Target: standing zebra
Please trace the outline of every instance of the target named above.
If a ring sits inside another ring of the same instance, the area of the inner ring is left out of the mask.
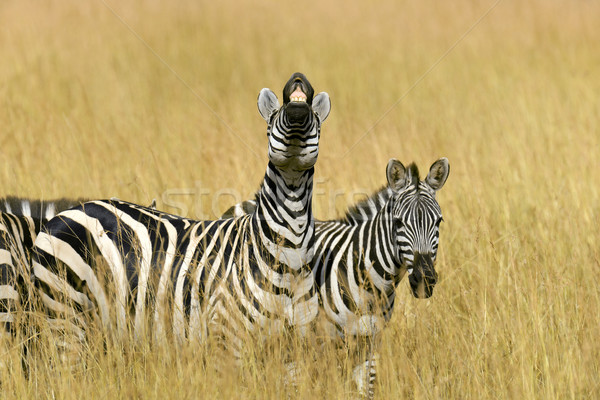
[[[318,301],[308,264],[313,257],[314,225],[311,206],[314,168],[317,159],[321,125],[330,112],[330,100],[326,92],[314,96],[314,90],[304,75],[295,72],[282,90],[284,103],[280,108],[276,95],[269,89],[262,89],[258,98],[259,113],[268,122],[269,161],[263,183],[256,196],[256,212],[239,218],[211,221],[194,221],[120,201],[94,201],[60,214],[48,223],[35,242],[36,251],[33,270],[42,300],[46,307],[49,325],[69,330],[79,337],[85,336],[86,316],[96,316],[106,330],[124,335],[130,322],[136,337],[140,337],[151,323],[154,338],[159,340],[171,334],[176,342],[191,338],[205,339],[209,333],[219,340],[227,339],[226,345],[235,355],[239,355],[244,334],[261,329],[276,333],[288,325],[302,329],[317,315]]]
[[[382,329],[390,318],[393,311],[396,287],[407,271],[413,295],[419,298],[426,298],[432,295],[437,276],[434,266],[439,242],[439,226],[442,220],[441,209],[434,195],[444,185],[449,173],[449,163],[445,157],[432,164],[426,179],[421,182],[417,168],[413,163],[406,168],[396,159],[389,160],[386,172],[388,188],[350,211],[345,220],[319,223],[317,227],[315,243],[315,257],[312,268],[319,288],[319,306],[324,318],[324,327],[331,337],[351,338],[365,344],[367,357],[352,370],[359,392],[373,398],[377,355],[376,350]],[[380,210],[370,218],[364,218],[374,205],[381,204],[381,195],[391,191],[391,195]]]
[[[319,311],[321,315],[322,328],[330,338],[352,339],[366,346],[367,358],[360,361],[353,371],[354,379],[361,394],[373,398],[377,356],[376,349],[382,328],[392,315],[397,285],[408,270],[410,286],[415,297],[426,298],[432,295],[437,276],[434,266],[439,240],[439,225],[442,220],[441,210],[435,198],[435,192],[442,188],[449,174],[449,163],[445,157],[433,163],[425,180],[420,182],[418,168],[412,163],[407,169],[398,161],[393,159],[389,161],[386,172],[388,185],[350,209],[342,220],[334,221],[316,221],[315,244],[315,257],[312,264],[312,269],[319,292]],[[225,215],[242,215],[253,210],[254,205],[251,199],[227,209]]]
[[[45,224],[59,212],[80,204],[84,200],[66,199],[61,199],[46,201],[12,197],[0,198],[0,323],[4,323],[5,332],[14,332],[14,314],[17,309],[21,309],[29,304],[31,251],[37,235]]]

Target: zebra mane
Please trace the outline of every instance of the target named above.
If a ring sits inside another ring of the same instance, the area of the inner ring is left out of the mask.
[[[419,188],[420,178],[420,176],[418,168],[414,162],[410,164],[407,166],[408,176],[407,185],[409,182],[417,189]]]
[[[340,222],[347,222],[345,223],[363,221],[369,217],[373,217],[382,207],[386,203],[390,196],[390,191],[388,186],[384,186],[365,199],[361,200],[355,204],[349,207],[344,216],[337,221]]]
[[[370,196],[349,207],[344,216],[337,221],[340,222],[349,223],[356,222],[361,222],[374,216],[378,211],[382,209],[391,196],[391,190],[389,186],[383,186]],[[410,163],[406,169],[407,171],[407,179],[406,184],[407,186],[412,185],[418,190],[420,181],[420,176],[418,168],[415,163]]]

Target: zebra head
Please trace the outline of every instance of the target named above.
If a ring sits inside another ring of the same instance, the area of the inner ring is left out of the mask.
[[[284,104],[280,106],[277,96],[269,89],[265,88],[261,90],[258,99],[258,106],[260,114],[268,122],[269,152],[269,160],[278,168],[301,173],[315,165],[318,154],[318,146],[321,125],[328,116],[331,106],[329,96],[325,91],[314,96],[314,90],[305,76],[300,73],[294,73],[283,89],[283,100]]]
[[[444,185],[449,173],[449,164],[447,158],[441,158],[432,165],[428,174],[424,181],[420,181],[417,165],[411,164],[406,168],[398,161],[394,159],[390,160],[387,167],[387,176],[389,187],[393,189],[392,212],[394,228],[396,235],[396,241],[398,261],[408,269],[410,285],[414,296],[420,298],[429,298],[437,281],[437,274],[434,266],[436,258],[439,240],[439,226],[442,220],[442,215],[440,207],[435,197],[435,193]]]

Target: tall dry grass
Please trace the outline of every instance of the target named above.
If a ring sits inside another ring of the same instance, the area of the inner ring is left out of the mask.
[[[318,218],[332,218],[344,209],[354,193],[373,190],[384,183],[384,168],[390,157],[417,162],[424,171],[440,155],[450,158],[451,176],[438,197],[444,213],[438,268],[441,277],[432,300],[415,300],[402,282],[395,312],[383,339],[377,391],[381,398],[488,398],[575,399],[600,397],[600,361],[599,230],[600,80],[597,23],[600,18],[600,4],[592,1],[501,1],[487,14],[494,2],[379,1],[365,6],[345,2],[273,3],[265,1],[179,2],[42,2],[10,0],[0,3],[0,193],[36,197],[117,197],[145,204],[157,197],[160,208],[194,217],[217,215],[233,202],[251,196],[262,178],[266,163],[266,126],[256,110],[255,99],[262,86],[279,92],[293,71],[305,72],[318,91],[329,91],[334,107],[322,130],[314,209]],[[221,374],[210,368],[212,357],[204,347],[191,345],[176,354],[138,344],[90,351],[88,369],[77,375],[46,367],[53,346],[35,355],[29,380],[19,373],[18,348],[7,342],[3,348],[2,397],[282,398],[290,390],[282,384],[286,357],[295,357],[304,367],[295,397],[347,398],[352,388],[343,375],[349,364],[341,356],[314,348],[290,350],[276,346],[262,359],[262,344],[249,344],[242,371]]]

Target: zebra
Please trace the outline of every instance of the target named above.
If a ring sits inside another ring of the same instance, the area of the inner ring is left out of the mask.
[[[381,209],[371,218],[358,223],[347,223],[356,220],[356,206],[342,222],[326,222],[318,225],[315,243],[315,257],[312,268],[319,288],[319,306],[325,320],[324,328],[333,337],[352,338],[365,344],[367,357],[353,369],[353,377],[361,394],[373,397],[378,355],[376,350],[383,327],[391,317],[398,284],[408,270],[410,287],[414,296],[418,298],[427,298],[431,296],[438,277],[434,267],[439,241],[439,226],[443,219],[440,207],[434,194],[442,188],[449,174],[449,164],[447,158],[442,158],[433,163],[426,178],[421,182],[416,164],[411,164],[406,168],[398,160],[390,159],[385,174],[393,194]]]
[[[283,106],[271,90],[263,88],[258,95],[258,111],[267,123],[269,161],[261,188],[256,196],[256,211],[251,214],[224,220],[196,221],[168,214],[126,202],[105,200],[92,201],[62,213],[47,223],[46,228],[36,239],[33,272],[40,297],[45,307],[48,323],[60,332],[69,332],[76,345],[84,339],[89,317],[95,318],[106,331],[124,335],[129,326],[137,339],[149,332],[154,341],[171,340],[177,344],[189,339],[203,341],[210,335],[239,358],[245,333],[252,335],[263,329],[267,332],[279,332],[288,327],[302,329],[316,316],[318,304],[313,278],[308,265],[314,254],[314,223],[311,204],[313,185],[314,165],[317,160],[321,126],[329,114],[331,106],[329,96],[325,91],[314,96],[314,90],[304,74],[295,72],[283,88]]]
[[[16,310],[28,308],[30,301],[30,293],[31,287],[30,273],[31,251],[37,235],[45,224],[59,212],[77,205],[86,200],[80,199],[74,199],[36,200],[11,196],[0,199],[0,323],[4,324],[4,331],[0,330],[3,335],[15,333],[14,319]]]
[[[373,398],[378,355],[376,351],[382,328],[391,317],[398,284],[407,272],[413,295],[418,298],[429,298],[432,294],[438,277],[434,267],[439,241],[439,226],[443,219],[435,194],[445,183],[449,174],[449,164],[447,158],[442,158],[433,163],[425,180],[421,182],[416,164],[410,164],[407,168],[399,161],[391,158],[386,169],[387,185],[365,200],[350,208],[342,219],[330,221],[315,221],[315,257],[311,266],[319,293],[320,328],[332,339],[352,340],[365,346],[366,358],[353,368],[353,378],[361,395]],[[241,215],[254,209],[253,200],[235,205],[226,211],[226,215]],[[356,346],[354,358],[359,356]]]

